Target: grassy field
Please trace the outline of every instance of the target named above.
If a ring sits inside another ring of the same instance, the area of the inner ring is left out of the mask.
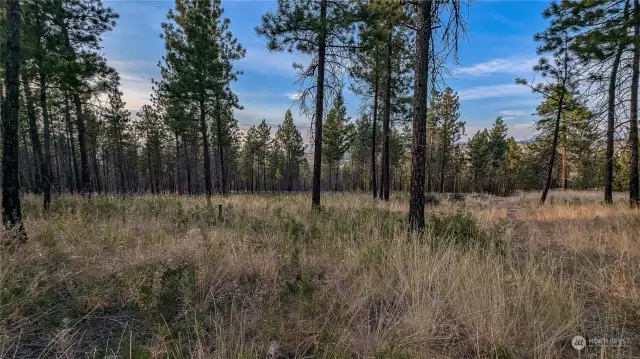
[[[208,209],[205,199],[173,196],[120,198],[99,197],[87,202],[78,197],[56,197],[48,217],[41,213],[39,199],[27,196],[22,204],[29,241],[17,250],[0,249],[0,358],[501,358],[640,358],[640,213],[628,208],[622,194],[615,206],[602,206],[600,193],[554,192],[545,207],[537,208],[537,194],[505,198],[467,196],[465,202],[444,201],[428,209],[428,231],[422,238],[407,238],[408,199],[399,195],[387,203],[374,203],[367,194],[324,194],[322,212],[311,212],[308,195],[236,195],[213,199],[214,209]],[[621,338],[624,345],[589,346],[578,353],[570,343],[577,334],[593,338]]]

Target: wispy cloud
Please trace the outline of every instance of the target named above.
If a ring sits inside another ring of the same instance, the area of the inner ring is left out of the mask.
[[[532,67],[537,63],[538,59],[537,57],[532,57],[516,56],[518,57],[499,58],[484,62],[468,66],[462,66],[458,67],[453,70],[453,75],[458,76],[462,75],[477,76],[482,76],[491,74],[500,73],[519,75],[530,73],[532,71]]]
[[[284,95],[290,99],[291,100],[298,100],[300,98],[301,94],[299,92],[295,92],[293,93],[285,93]]]
[[[458,93],[461,100],[472,100],[492,98],[496,98],[527,95],[525,94],[531,94],[530,89],[524,86],[513,84],[501,84],[497,85],[479,86],[465,89],[462,90]]]
[[[504,111],[500,111],[501,116],[502,115],[509,116],[522,116],[529,115],[532,113],[522,110],[502,110]]]
[[[123,99],[126,103],[126,107],[134,112],[150,102],[150,96],[152,92],[152,87],[151,78],[157,76],[158,71],[156,64],[149,61],[135,60],[108,60],[108,65],[116,69],[120,76],[121,89],[123,93]]]

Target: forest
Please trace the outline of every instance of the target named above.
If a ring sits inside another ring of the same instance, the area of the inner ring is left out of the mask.
[[[463,0],[277,0],[253,30],[269,51],[302,54],[308,63],[293,63],[299,88],[280,124],[261,119],[245,127],[235,116],[244,109],[234,85],[244,75],[237,65],[249,51],[233,33],[222,0],[176,0],[170,3],[159,34],[166,53],[156,61],[160,76],[149,80],[153,89],[148,103],[133,112],[126,104],[123,77],[103,53],[103,37],[118,26],[117,6],[97,0],[0,0],[0,111],[2,122],[2,228],[0,259],[0,357],[115,358],[429,358],[433,357],[514,358],[632,357],[640,354],[639,247],[638,94],[640,75],[640,0],[564,0],[550,2],[542,14],[547,29],[534,35],[538,59],[532,78],[514,76],[512,82],[539,98],[532,117],[534,136],[524,140],[508,135],[509,124],[503,117],[491,118],[492,126],[469,133],[453,74],[475,5]],[[612,347],[593,341],[578,349],[574,338],[618,338]],[[359,98],[357,116],[348,116],[346,92]]]

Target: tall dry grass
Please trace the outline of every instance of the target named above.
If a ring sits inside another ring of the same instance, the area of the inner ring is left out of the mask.
[[[390,203],[374,203],[364,194],[326,194],[322,212],[311,212],[307,195],[260,196],[236,195],[212,200],[223,207],[222,218],[200,198],[166,196],[125,198],[99,197],[87,202],[77,197],[57,197],[48,216],[40,212],[37,198],[27,197],[24,206],[29,241],[16,251],[0,251],[0,357],[45,358],[525,358],[624,358],[640,356],[640,300],[638,295],[640,214],[621,203],[603,207],[595,194],[573,192],[552,194],[553,203],[538,208],[534,193],[506,198],[471,196],[463,203],[445,201],[429,209],[428,230],[420,239],[406,237],[406,198],[397,195]],[[576,335],[626,339],[625,346],[591,346],[579,352],[571,347],[571,338]]]

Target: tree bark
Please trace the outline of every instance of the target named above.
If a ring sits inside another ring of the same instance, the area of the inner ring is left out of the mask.
[[[605,181],[604,200],[606,204],[613,204],[613,166],[614,144],[615,112],[615,104],[617,76],[621,60],[622,54],[624,50],[624,45],[622,42],[618,47],[612,66],[609,85],[608,94],[607,126],[606,139],[605,177]],[[625,19],[627,13],[628,1],[625,8]]]
[[[192,182],[191,165],[189,157],[187,144],[186,139],[184,134],[183,133],[182,139],[185,156],[185,162],[187,170],[187,191],[189,195],[193,194],[192,186]]]
[[[564,80],[562,84],[560,98],[558,102],[558,108],[555,123],[550,159],[548,169],[546,181],[541,197],[540,202],[541,205],[545,203],[551,184],[553,169],[555,162],[555,160],[559,135],[560,123],[563,110],[565,94],[565,82]],[[565,78],[567,76],[565,71]]]
[[[567,189],[568,182],[567,175],[567,163],[566,159],[567,155],[566,140],[566,133],[564,136],[564,142],[561,149],[562,153],[562,172],[561,176],[562,176],[561,180],[562,184],[562,191],[566,191]]]
[[[21,57],[20,52],[20,3],[16,1],[7,1],[6,6],[6,44],[4,58],[4,75],[6,96],[2,105],[3,152],[2,163],[2,191],[3,223],[6,228],[14,232],[18,240],[23,241],[27,239],[23,228],[19,192],[20,192],[19,173],[18,127],[19,123],[20,88],[19,79]]]
[[[200,99],[200,129],[203,142],[204,152],[203,150],[205,190],[207,201],[210,201],[212,194],[211,167],[210,153],[206,122],[206,112],[204,99]]]
[[[85,122],[80,97],[78,93],[74,91],[73,97],[76,113],[76,123],[78,134],[78,139],[80,152],[81,172],[81,186],[83,195],[91,195],[91,187],[89,163],[88,159],[86,137]]]
[[[377,160],[376,155],[376,138],[377,126],[378,104],[379,80],[379,73],[377,68],[378,60],[378,48],[376,45],[376,61],[375,59],[376,67],[375,76],[374,93],[373,116],[372,130],[371,159],[371,182],[373,198],[375,200],[377,197],[377,181],[376,164]]]
[[[28,122],[29,126],[29,132],[31,143],[32,151],[34,155],[34,161],[33,165],[34,173],[34,179],[35,183],[34,190],[34,194],[40,194],[42,190],[42,172],[43,158],[38,128],[33,96],[27,77],[23,75],[22,79],[26,102]]]
[[[71,121],[68,99],[66,92],[65,93],[65,120],[68,146],[69,150],[69,156],[73,165],[73,176],[75,187],[78,191],[82,191],[81,177],[80,170],[78,166],[78,162],[76,157],[76,153],[75,142],[73,136],[73,131]]]
[[[318,38],[318,43],[319,47],[318,52],[317,78],[315,112],[314,164],[313,173],[312,208],[319,209],[320,205],[321,180],[322,158],[322,137],[323,117],[325,70],[326,44],[327,14],[327,0],[320,0],[320,21],[321,27]]]
[[[444,119],[443,129],[442,144],[442,153],[440,173],[440,193],[444,193],[445,186],[444,181],[445,183],[445,171],[447,159],[447,135],[448,137],[447,130],[448,132],[447,123],[447,119]]]
[[[630,174],[629,183],[629,200],[631,206],[636,207],[639,205],[640,195],[640,188],[638,168],[638,89],[640,73],[640,0],[634,0],[634,45],[631,90],[631,98],[629,122],[629,143],[631,154],[629,169]]]
[[[218,151],[220,170],[220,181],[221,185],[219,189],[221,195],[226,194],[227,190],[227,182],[225,166],[224,155],[224,148],[222,138],[222,121],[221,110],[218,102],[217,105],[217,127],[218,147]]]
[[[42,167],[43,199],[43,207],[44,211],[48,211],[50,207],[51,199],[52,169],[51,156],[51,138],[50,119],[49,119],[46,89],[46,76],[44,71],[43,56],[40,41],[40,36],[38,36],[37,44],[39,51],[38,59],[40,91],[39,95],[40,99],[40,105],[42,113],[44,146],[44,161]],[[40,20],[38,20],[38,29],[41,25]],[[43,31],[39,30],[39,34]]]
[[[387,47],[386,70],[385,74],[386,78],[385,83],[385,101],[383,119],[383,135],[382,172],[382,197],[384,201],[389,201],[390,183],[390,126],[391,104],[391,84],[392,76],[391,72],[392,64],[391,58],[392,56],[392,46],[393,26],[390,27],[387,42]]]
[[[410,231],[414,233],[423,233],[425,225],[424,202],[425,173],[426,125],[427,80],[428,74],[427,64],[429,55],[428,50],[431,31],[431,20],[432,0],[426,0],[418,4],[417,15],[417,23],[418,27],[416,38],[414,81],[412,132],[412,161],[410,191],[409,226]]]

